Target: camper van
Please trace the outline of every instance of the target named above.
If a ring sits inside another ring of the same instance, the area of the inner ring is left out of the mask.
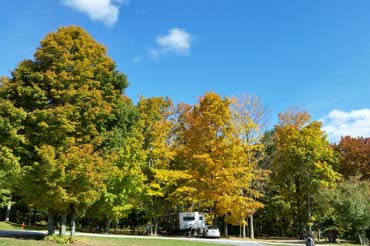
[[[184,230],[190,230],[188,229],[195,230],[207,227],[206,226],[205,221],[205,213],[201,212],[181,212],[178,214],[179,218],[179,228],[181,231]]]
[[[192,235],[201,236],[204,234],[206,228],[205,213],[203,212],[180,212],[178,213],[170,214],[159,217],[159,227],[161,234],[166,234],[187,233],[185,234],[191,233]]]

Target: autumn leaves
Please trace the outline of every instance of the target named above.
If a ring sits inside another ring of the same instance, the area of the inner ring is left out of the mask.
[[[49,233],[53,233],[53,224],[56,217],[69,215],[73,223],[75,218],[87,218],[105,222],[107,231],[111,221],[117,221],[133,213],[141,214],[144,220],[154,225],[153,234],[158,228],[158,217],[178,211],[195,210],[207,212],[210,219],[216,224],[220,218],[226,224],[245,226],[249,216],[252,236],[253,216],[259,208],[261,224],[266,222],[269,218],[281,227],[281,235],[295,230],[298,234],[314,224],[319,191],[334,186],[339,178],[337,171],[361,173],[368,178],[368,139],[343,139],[341,144],[332,148],[321,129],[321,122],[311,122],[308,114],[304,112],[289,112],[279,115],[279,121],[272,131],[264,132],[266,113],[258,98],[246,95],[235,98],[223,97],[213,92],[206,93],[193,105],[180,104],[175,106],[170,99],[162,97],[140,98],[136,106],[123,94],[128,83],[125,75],[117,70],[115,64],[106,54],[106,49],[81,28],[72,26],[61,28],[56,32],[47,35],[36,52],[33,60],[26,60],[20,63],[9,78],[1,78],[0,97],[0,194],[3,201],[12,192],[26,202],[31,209],[49,212]],[[349,150],[355,141],[361,141],[361,147]],[[277,223],[276,208],[284,210]]]

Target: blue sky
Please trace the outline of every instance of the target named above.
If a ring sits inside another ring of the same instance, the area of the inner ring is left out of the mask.
[[[97,40],[107,46],[109,55],[117,62],[119,70],[127,74],[130,82],[126,94],[136,102],[138,96],[168,96],[176,102],[194,103],[207,91],[214,91],[224,96],[231,96],[246,93],[258,96],[269,109],[272,124],[276,123],[278,113],[292,107],[303,107],[316,119],[322,120],[331,140],[337,140],[341,134],[370,136],[370,1],[364,0],[349,1],[340,0],[176,0],[19,0],[2,2],[2,13],[0,17],[0,75],[9,75],[20,60],[31,58],[40,41],[48,32],[55,31],[58,27],[72,24],[82,26]]]

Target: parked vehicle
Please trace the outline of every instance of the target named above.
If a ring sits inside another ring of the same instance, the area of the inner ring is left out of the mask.
[[[206,227],[205,217],[205,213],[201,212],[180,212],[178,213],[170,214],[159,217],[159,230],[161,234],[175,234],[180,233],[189,235],[194,236],[204,236],[205,231]]]
[[[205,233],[205,237],[212,238],[220,238],[220,232],[218,227],[208,227],[207,229],[206,227]]]
[[[195,230],[206,227],[205,222],[205,213],[201,212],[180,212],[179,215],[179,229],[182,230],[187,230],[192,229],[190,230]]]

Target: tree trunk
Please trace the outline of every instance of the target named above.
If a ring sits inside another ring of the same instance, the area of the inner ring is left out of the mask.
[[[358,230],[356,230],[356,233],[358,237],[359,243],[362,245],[364,245],[364,241],[362,237],[361,232]]]
[[[298,229],[297,233],[299,238],[302,239],[304,238],[303,226],[302,217],[301,219],[302,211],[301,193],[300,187],[300,183],[298,178],[296,178],[295,181],[295,185],[297,208],[297,218]]]
[[[35,224],[36,226],[37,216],[37,211],[35,208],[33,211],[31,224],[34,226]]]
[[[250,219],[250,238],[253,239],[254,239],[254,219],[253,214],[251,214]]]
[[[71,216],[71,223],[70,236],[72,237],[76,235],[75,228],[76,228],[75,221],[75,216],[73,213]]]
[[[328,234],[328,238],[330,243],[336,243],[336,239],[337,233],[335,230],[329,230]]]
[[[115,227],[114,231],[117,232],[119,228],[119,221],[117,218],[115,221]]]
[[[156,216],[154,219],[154,236],[157,236],[158,234],[158,228],[159,224],[158,219]]]
[[[54,214],[53,212],[49,207],[48,212],[48,235],[53,235],[54,233]]]
[[[247,224],[243,223],[242,228],[242,238],[246,238],[246,225]]]
[[[93,228],[92,227],[93,225],[91,220],[88,220],[89,226],[89,232],[91,233]]]
[[[10,216],[11,205],[13,204],[11,204],[12,200],[12,195],[10,192],[9,199],[7,207],[6,216],[5,221],[9,222]]]
[[[153,231],[153,221],[151,218],[150,222],[150,226],[149,224],[150,228],[150,236],[153,236],[154,232]]]
[[[309,235],[312,235],[312,226],[311,222],[312,224],[311,217],[311,197],[309,189],[308,188],[307,197],[307,207],[308,223]]]
[[[279,223],[278,221],[279,225],[279,229],[281,238],[282,237],[285,237],[285,233],[284,229],[283,220],[281,219],[279,219]]]
[[[105,222],[105,226],[104,230],[105,234],[109,234],[110,225],[110,221],[111,222],[109,217],[107,216],[106,215]]]
[[[71,237],[75,236],[76,232],[76,225],[75,221],[76,213],[74,205],[71,205],[70,210],[71,223],[70,226],[71,226],[70,231],[70,235]],[[90,227],[91,229],[91,226]]]
[[[224,223],[224,233],[225,237],[228,237],[228,224],[226,223]]]
[[[66,234],[66,230],[67,216],[67,212],[63,212],[62,216],[61,217],[61,225],[60,234],[61,236],[65,236]]]

